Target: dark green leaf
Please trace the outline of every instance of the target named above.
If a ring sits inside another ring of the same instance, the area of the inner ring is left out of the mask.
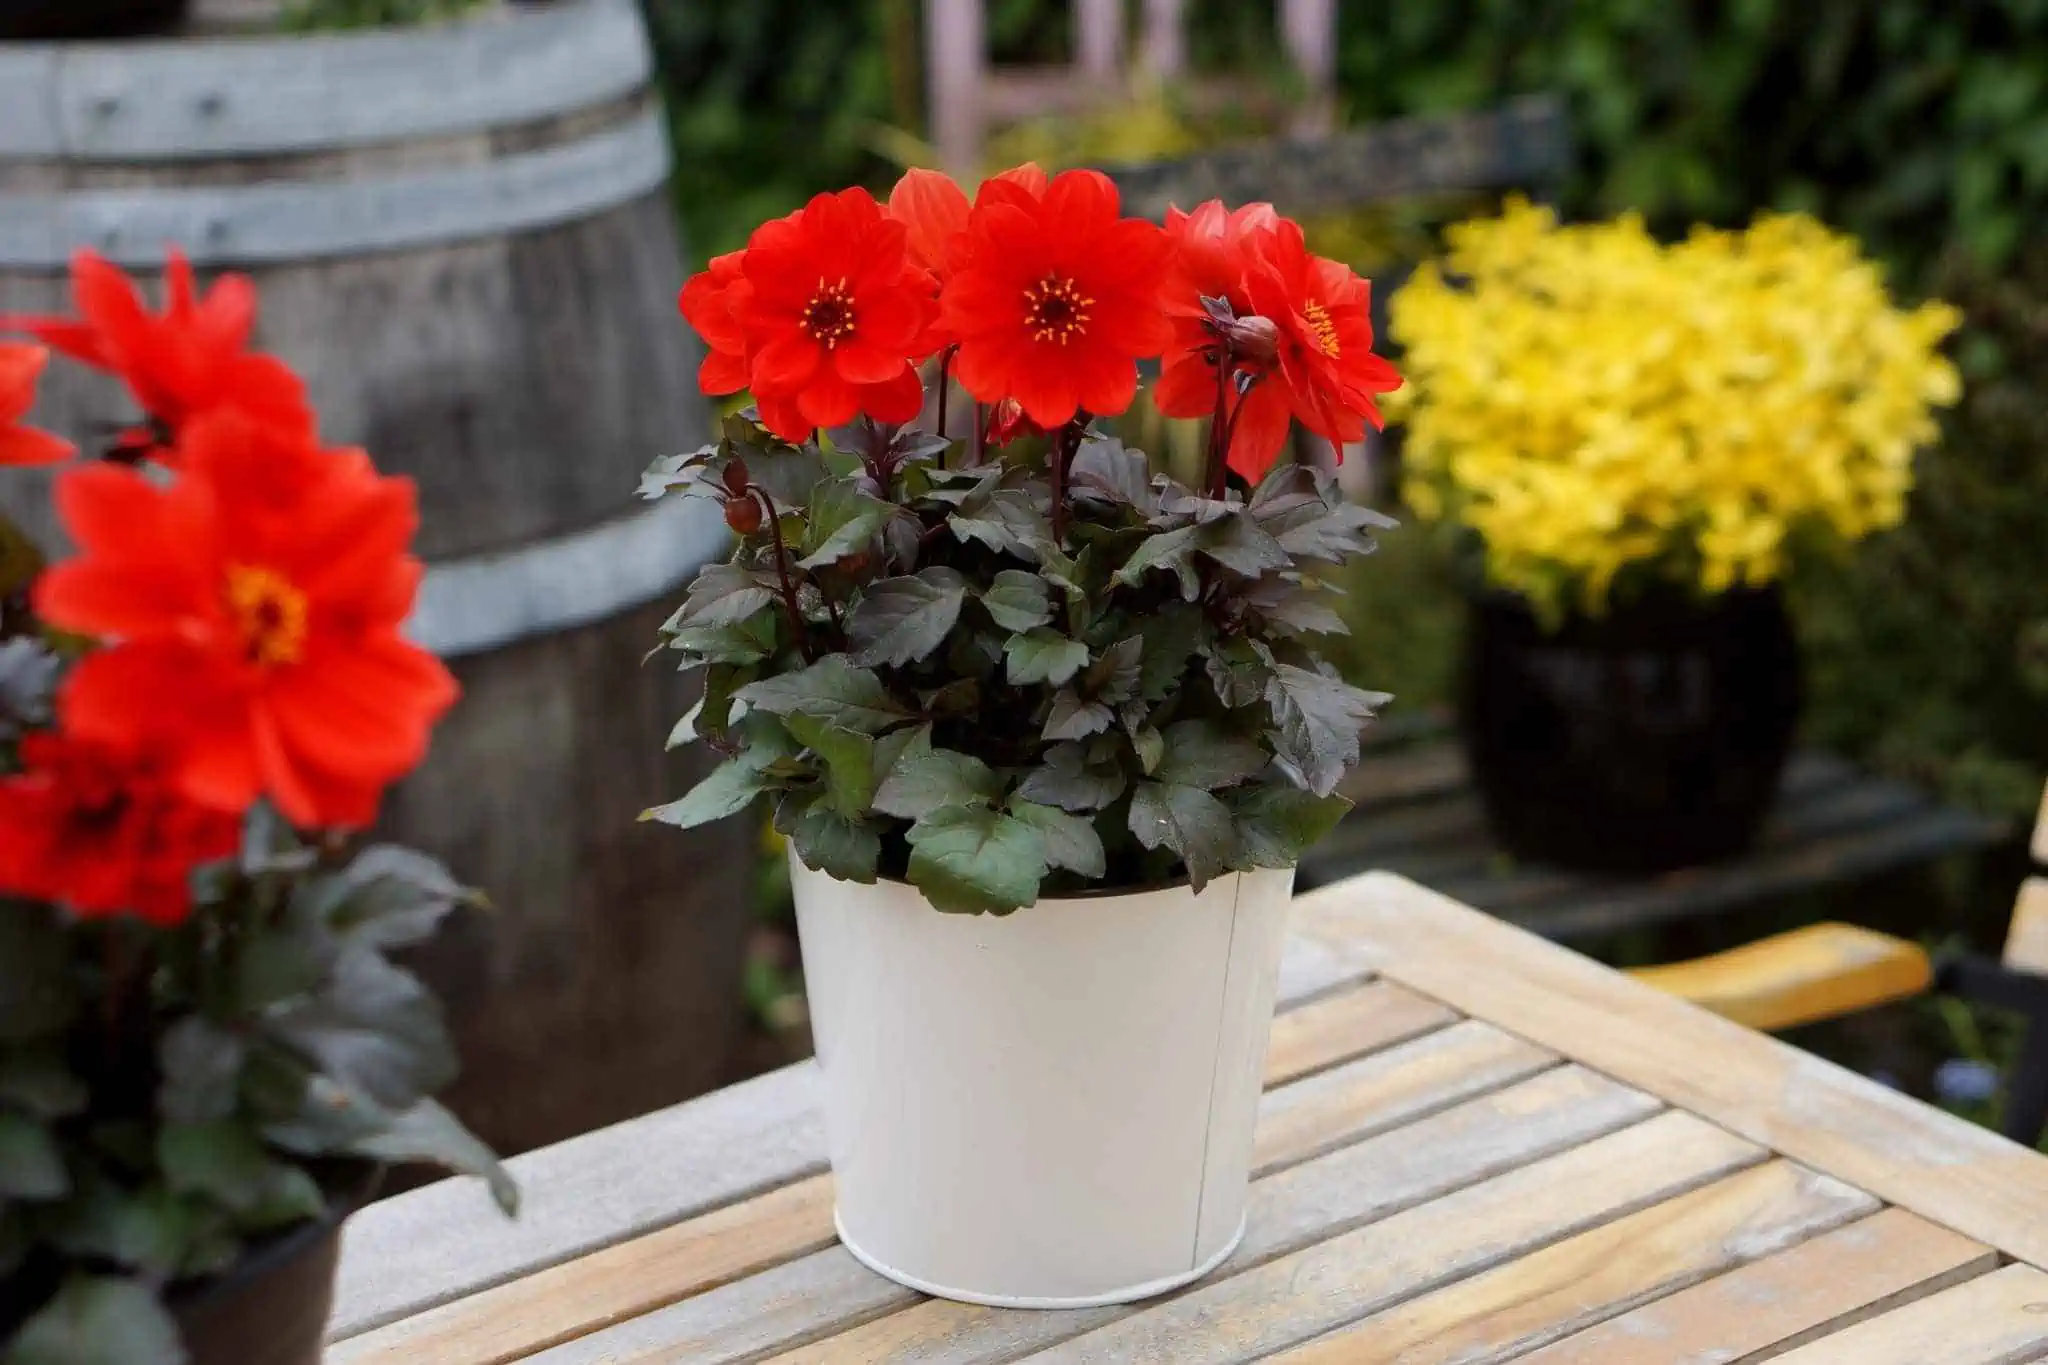
[[[244,1038],[196,1014],[178,1020],[164,1034],[158,1046],[160,1076],[157,1106],[167,1121],[182,1124],[206,1123],[227,1118],[236,1108],[242,1071],[248,1053]]]
[[[1206,667],[1211,685],[1217,697],[1226,707],[1237,708],[1252,706],[1265,698],[1272,676],[1270,655],[1253,640],[1240,637],[1222,644],[1207,658]]]
[[[961,509],[947,519],[955,538],[963,542],[976,541],[994,550],[1036,562],[1052,549],[1050,521],[1026,490],[1005,488],[986,493],[977,491],[962,502]]]
[[[1049,867],[1066,869],[1086,878],[1095,879],[1103,877],[1106,871],[1106,857],[1102,843],[1091,821],[1055,808],[1025,800],[1013,800],[1007,807],[1011,816],[1036,830],[1043,840],[1045,860]]]
[[[516,1216],[519,1204],[519,1189],[491,1150],[464,1127],[456,1117],[433,1100],[423,1099],[391,1120],[386,1128],[354,1144],[354,1155],[386,1162],[429,1162],[456,1173],[484,1178],[497,1205],[508,1216]]]
[[[1089,651],[1086,645],[1044,628],[1038,628],[1011,638],[1005,647],[1007,677],[1012,684],[1019,686],[1043,682],[1057,686],[1066,683],[1089,662]]]
[[[176,1324],[153,1291],[136,1279],[74,1275],[63,1284],[54,1297],[23,1326],[6,1358],[6,1365],[184,1365],[187,1359]]]
[[[248,1232],[267,1232],[291,1226],[321,1216],[327,1208],[327,1198],[316,1180],[303,1168],[289,1162],[273,1160],[259,1184],[255,1201],[238,1219],[239,1227]]]
[[[981,760],[965,753],[931,747],[928,730],[923,732],[905,749],[875,794],[874,810],[903,819],[920,820],[943,808],[990,805],[1001,795],[1002,779]]]
[[[1246,861],[1257,867],[1286,868],[1296,867],[1306,852],[1330,832],[1351,808],[1351,801],[1340,795],[1319,796],[1288,786],[1260,785],[1229,792],[1224,798],[1233,814]]]
[[[1038,831],[1019,820],[994,810],[951,807],[938,810],[911,827],[907,837],[912,847],[907,877],[939,910],[960,913],[1007,913],[1034,902],[1047,871],[1045,843]]]
[[[0,1284],[10,1280],[26,1259],[32,1246],[38,1239],[31,1234],[25,1210],[22,1206],[0,1201]]]
[[[669,752],[696,741],[699,737],[697,726],[698,720],[705,707],[705,698],[700,696],[698,700],[672,729],[665,746]]]
[[[876,880],[881,848],[879,833],[864,821],[849,818],[815,801],[797,818],[789,836],[792,845],[806,866],[843,881],[871,884]]]
[[[1213,791],[1250,779],[1265,769],[1270,757],[1259,744],[1231,733],[1215,722],[1206,720],[1186,720],[1172,724],[1164,733],[1164,757],[1153,771],[1159,781]]]
[[[1178,688],[1185,673],[1187,661],[1201,645],[1207,633],[1207,626],[1199,610],[1181,602],[1171,602],[1157,612],[1144,616],[1138,623],[1141,645],[1141,663],[1139,695],[1148,702],[1159,702]]]
[[[320,994],[275,1016],[267,1025],[270,1034],[316,1064],[322,1071],[365,1093],[381,1105],[398,1108],[445,1087],[455,1076],[456,1062],[437,1003],[416,978],[369,950],[347,952],[336,964],[330,981]]]
[[[828,654],[805,669],[757,681],[737,691],[735,697],[762,711],[776,715],[807,714],[841,727],[876,734],[910,718],[910,714],[892,697],[875,673],[856,667],[842,654]]]
[[[231,1120],[192,1124],[166,1124],[158,1133],[156,1149],[159,1168],[173,1193],[202,1195],[239,1214],[249,1212],[260,1200],[275,1160],[247,1125]]]
[[[1139,696],[1142,684],[1144,643],[1142,637],[1134,635],[1121,639],[1104,651],[1102,656],[1089,670],[1084,682],[1084,690],[1096,699],[1113,705],[1135,701]]]
[[[383,843],[366,848],[340,870],[306,880],[294,895],[295,909],[327,925],[342,941],[369,948],[392,949],[414,946],[429,939],[455,906],[480,900],[475,892],[459,883],[440,862],[416,850]]]
[[[683,627],[711,627],[736,624],[745,621],[777,601],[777,590],[774,580],[763,572],[726,562],[715,562],[706,565],[688,587],[685,602],[670,620],[672,637],[679,635]]]
[[[683,669],[708,664],[751,664],[773,655],[780,614],[772,609],[764,608],[742,620],[713,625],[679,625],[663,630],[670,648],[687,656]],[[687,604],[678,614],[688,610]]]
[[[1133,749],[1145,774],[1149,776],[1157,772],[1165,759],[1165,740],[1158,728],[1143,726],[1131,731]]]
[[[314,922],[293,926],[278,925],[249,939],[232,965],[235,1008],[251,1014],[314,991],[326,977],[336,946],[323,927]]]
[[[1334,678],[1291,665],[1276,665],[1267,683],[1266,697],[1277,728],[1273,736],[1278,758],[1298,775],[1301,784],[1320,796],[1330,796],[1348,769],[1358,761],[1361,732],[1378,707],[1390,699],[1386,695],[1366,692]]]
[[[867,547],[893,512],[892,505],[860,490],[858,478],[852,476],[825,480],[814,490],[806,517],[800,568],[815,568],[830,564]]]
[[[1235,863],[1241,855],[1231,811],[1220,800],[1199,788],[1145,781],[1134,788],[1128,822],[1132,834],[1149,850],[1166,846],[1179,855],[1197,892]]]
[[[1105,731],[1112,724],[1115,714],[1111,707],[1101,702],[1084,700],[1069,686],[1060,690],[1054,697],[1042,735],[1046,741],[1075,740]]]
[[[1037,574],[1008,568],[997,573],[989,590],[980,599],[999,628],[1015,633],[1027,631],[1050,622],[1053,614],[1046,580]]]
[[[655,821],[688,829],[743,812],[769,784],[768,778],[745,757],[725,760],[679,800],[641,813],[641,821]]]
[[[89,1100],[88,1087],[69,1069],[57,1047],[45,1045],[0,1049],[0,1104],[10,1104],[36,1118],[50,1120],[72,1116],[84,1110]]]
[[[30,637],[0,640],[0,741],[10,740],[23,726],[39,723],[48,717],[50,700],[61,664],[59,657]]]
[[[1083,745],[1069,742],[1054,744],[1046,751],[1044,764],[1027,773],[1017,789],[1017,795],[1025,800],[1059,807],[1067,811],[1090,812],[1107,806],[1121,795],[1127,784],[1122,772],[1114,762],[1091,763]]]
[[[1201,553],[1239,574],[1254,578],[1270,570],[1287,568],[1292,562],[1280,542],[1263,530],[1253,518],[1243,512],[1235,512],[1198,528],[1196,544]]]
[[[0,1042],[24,1041],[54,1033],[70,1021],[76,1008],[72,952],[65,921],[53,906],[0,899]]]
[[[805,509],[817,489],[828,480],[830,472],[816,445],[793,446],[775,439],[764,432],[751,441],[743,443],[739,451],[747,467],[749,479],[769,492],[779,514]]]
[[[721,452],[720,443],[712,443],[690,452],[659,457],[650,464],[643,474],[638,491],[640,498],[655,501],[677,487],[690,487],[700,482],[701,474]]]
[[[70,1191],[71,1183],[55,1138],[43,1124],[25,1114],[10,1110],[0,1110],[0,1198],[40,1201],[61,1199]]]
[[[980,708],[982,691],[980,681],[967,676],[920,695],[925,712],[935,717],[952,717],[972,714]]]
[[[1251,605],[1276,633],[1292,635],[1303,634],[1349,634],[1349,624],[1326,600],[1327,595],[1282,583],[1280,591],[1267,592],[1253,597]]]
[[[1148,460],[1142,451],[1127,449],[1117,438],[1091,437],[1083,442],[1073,459],[1069,475],[1071,487],[1078,493],[1097,495],[1108,501],[1132,507],[1148,518],[1158,510],[1158,499],[1153,489]]]
[[[104,1175],[87,1179],[47,1226],[50,1242],[72,1258],[92,1257],[168,1279],[183,1265],[201,1220],[200,1202],[181,1197],[159,1182],[132,1193]]]
[[[1146,541],[1115,574],[1115,582],[1134,586],[1140,583],[1147,572],[1157,569],[1171,570],[1178,577],[1183,598],[1192,603],[1201,593],[1201,579],[1192,561],[1203,527],[1189,526],[1155,535]]]
[[[899,667],[929,655],[943,643],[957,621],[968,591],[966,579],[955,569],[935,565],[912,575],[881,580],[868,585],[846,622],[855,648],[851,656],[856,664],[871,667],[887,664]]]
[[[825,799],[833,810],[848,818],[865,814],[873,800],[879,775],[876,768],[873,736],[826,724],[813,716],[793,715],[787,719],[790,732],[823,762],[827,769],[827,788]]]

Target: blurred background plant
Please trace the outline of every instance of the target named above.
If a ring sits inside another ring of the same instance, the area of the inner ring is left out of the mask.
[[[288,32],[314,32],[424,23],[453,18],[491,3],[496,0],[289,0],[282,12],[280,26]]]

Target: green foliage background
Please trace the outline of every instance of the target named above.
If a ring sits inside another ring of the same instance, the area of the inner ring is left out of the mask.
[[[1942,447],[1925,456],[1909,524],[1841,563],[1813,566],[1796,586],[1811,667],[1809,733],[1990,811],[2026,815],[2048,772],[2048,366],[2048,245],[2048,178],[2048,0],[1341,0],[1339,74],[1346,117],[1355,122],[1484,105],[1515,92],[1558,91],[1573,110],[1577,162],[1562,207],[1579,218],[1637,209],[1667,233],[1699,220],[1736,225],[1763,207],[1805,208],[1858,234],[1891,265],[1894,288],[1908,300],[1936,290],[1964,305],[1970,319],[1956,349],[1972,385]],[[681,213],[699,252],[733,248],[752,224],[826,186],[886,182],[905,139],[886,130],[920,126],[915,0],[856,0],[831,8],[790,0],[712,6],[699,0],[649,0],[668,78],[679,148]],[[1441,699],[1456,638],[1456,590],[1420,537],[1398,534],[1360,576],[1358,667],[1411,702]],[[1205,0],[1192,6],[1194,61],[1272,70],[1271,6]],[[990,0],[991,40],[1003,60],[1055,60],[1067,49],[1063,0]]]

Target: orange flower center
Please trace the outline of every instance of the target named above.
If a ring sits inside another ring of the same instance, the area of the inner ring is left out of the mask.
[[[1325,356],[1334,359],[1340,357],[1341,349],[1335,325],[1324,306],[1320,302],[1311,300],[1304,305],[1303,311],[1319,348]]]
[[[1084,296],[1071,278],[1048,275],[1025,290],[1025,322],[1035,340],[1056,342],[1063,345],[1075,337],[1085,334],[1090,317],[1088,310],[1095,302],[1094,298]]]
[[[805,308],[802,324],[804,330],[830,350],[855,331],[855,317],[846,276],[832,283],[820,276],[816,290]]]
[[[305,593],[276,571],[256,566],[230,565],[226,573],[225,599],[240,631],[246,658],[261,667],[297,663],[303,656],[308,627],[308,601]]]

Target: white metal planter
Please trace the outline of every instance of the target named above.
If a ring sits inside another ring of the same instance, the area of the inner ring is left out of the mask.
[[[814,872],[792,859],[794,890],[827,1112],[840,1238],[852,1254],[881,1274],[924,1293],[1007,1307],[1073,1308],[1142,1299],[1199,1278],[1227,1258],[1243,1233],[1250,1153],[1293,871],[1231,875],[1206,886],[1043,901],[1006,918],[942,914],[905,884],[851,885]]]

